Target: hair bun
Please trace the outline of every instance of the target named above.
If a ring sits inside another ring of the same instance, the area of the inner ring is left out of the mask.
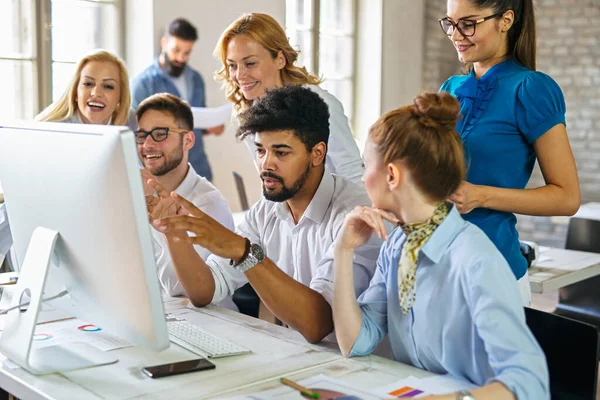
[[[424,127],[447,130],[455,130],[460,110],[460,105],[457,99],[447,92],[433,93],[428,92],[418,95],[414,100],[413,113]]]

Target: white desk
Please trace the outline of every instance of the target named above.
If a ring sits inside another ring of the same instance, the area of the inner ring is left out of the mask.
[[[591,202],[581,205],[576,214],[572,216],[578,218],[597,220],[600,220],[600,202]]]
[[[343,381],[354,387],[368,390],[394,383],[411,375],[421,379],[435,375],[434,374],[408,365],[402,364],[377,356],[368,356],[359,358],[347,359],[343,359],[285,376],[285,377],[297,382],[315,375],[323,374]],[[219,397],[230,397],[242,395],[248,395],[254,393],[281,387],[281,384],[278,379],[274,378],[264,382],[242,388],[235,389],[221,394]]]
[[[545,293],[557,290],[561,288],[584,280],[595,276],[600,275],[600,254],[555,248],[540,248],[540,261],[528,269],[531,289],[533,293]]]
[[[364,376],[363,382],[372,382],[368,377],[369,368],[375,369],[373,384],[392,382],[409,374],[422,376],[429,373],[417,369],[392,362],[376,356],[371,356],[359,361],[347,361],[341,355],[335,344],[309,345],[297,332],[218,307],[195,309],[186,308],[188,300],[170,300],[165,303],[165,311],[181,315],[193,322],[201,324],[203,328],[244,345],[252,350],[253,354],[214,360],[217,369],[152,380],[141,372],[141,367],[198,357],[175,345],[159,354],[136,347],[125,348],[112,351],[120,361],[116,364],[57,374],[35,376],[22,369],[10,369],[3,365],[0,368],[0,386],[17,397],[25,399],[191,399],[214,398],[221,395],[265,382],[270,385],[277,377],[294,375],[299,373],[316,374],[321,366],[328,366],[324,372],[353,379],[357,376]]]

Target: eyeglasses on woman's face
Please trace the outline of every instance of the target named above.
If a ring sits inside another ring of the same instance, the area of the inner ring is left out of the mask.
[[[491,19],[501,17],[504,13],[497,13],[484,18],[478,19],[477,20],[461,19],[455,23],[448,17],[443,18],[439,20],[441,28],[446,35],[452,36],[456,28],[463,37],[471,37],[475,34],[477,25]]]

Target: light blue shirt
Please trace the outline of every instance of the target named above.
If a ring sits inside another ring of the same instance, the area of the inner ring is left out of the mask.
[[[526,324],[516,280],[503,256],[482,231],[474,225],[463,220],[454,206],[450,213],[421,250],[416,275],[416,300],[410,312],[402,315],[399,303],[397,277],[397,266],[406,237],[401,229],[395,229],[382,247],[377,263],[377,269],[368,289],[358,298],[363,315],[362,328],[350,356],[370,354],[388,332],[395,360],[439,374],[450,374],[480,386],[499,380],[520,399],[549,399],[549,377],[545,356]]]
[[[205,89],[204,82],[200,74],[188,66],[186,66],[181,76],[183,77],[188,91],[187,95],[182,95],[179,91],[169,75],[161,68],[157,59],[150,66],[139,75],[133,79],[131,83],[132,99],[132,108],[136,110],[141,102],[148,97],[154,94],[166,92],[174,95],[183,99],[189,99],[188,103],[194,107],[205,107]],[[194,146],[189,152],[189,162],[200,176],[212,181],[212,172],[204,149],[203,136],[203,130],[199,129],[194,130],[196,138]]]

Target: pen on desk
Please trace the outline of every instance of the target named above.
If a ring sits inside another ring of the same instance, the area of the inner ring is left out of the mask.
[[[18,277],[10,277],[8,282],[6,282],[0,283],[0,286],[11,285],[13,285],[17,283],[18,279]]]
[[[281,378],[280,380],[282,384],[286,385],[297,390],[302,394],[307,397],[315,399],[319,399],[320,397],[319,393],[314,392],[308,388],[302,386],[286,378]]]

